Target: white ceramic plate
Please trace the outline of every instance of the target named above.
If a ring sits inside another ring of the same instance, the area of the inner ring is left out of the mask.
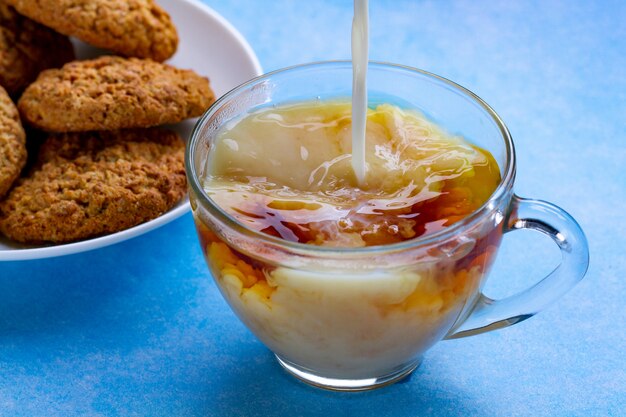
[[[230,23],[212,9],[196,0],[158,0],[159,4],[169,13],[178,29],[179,43],[177,52],[167,63],[182,68],[190,68],[201,74],[210,78],[212,88],[218,97],[241,83],[262,73],[258,59],[245,39]],[[66,255],[95,249],[117,243],[142,234],[168,223],[189,211],[189,203],[186,197],[182,202],[158,218],[123,231],[105,236],[68,244],[51,246],[30,246],[20,245],[0,236],[0,261],[36,259]],[[86,59],[102,54],[102,51],[76,40],[75,47],[78,59]],[[186,141],[196,120],[189,120],[173,127]]]

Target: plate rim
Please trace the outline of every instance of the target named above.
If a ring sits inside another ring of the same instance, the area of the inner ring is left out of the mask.
[[[176,207],[156,218],[124,230],[110,234],[76,242],[56,245],[19,249],[10,249],[6,250],[0,249],[0,262],[7,261],[18,261],[53,258],[85,252],[109,246],[129,240],[159,228],[178,219],[191,210],[187,193],[183,202]],[[247,40],[233,24],[211,7],[199,0],[178,0],[198,9],[219,23],[238,43],[251,63],[255,74],[249,78],[263,74],[263,70],[258,57]]]

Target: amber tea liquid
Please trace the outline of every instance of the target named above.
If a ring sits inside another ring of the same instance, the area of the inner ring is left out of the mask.
[[[261,109],[224,124],[213,141],[205,169],[204,188],[211,200],[248,229],[285,240],[310,245],[349,248],[392,244],[426,236],[456,223],[485,203],[500,181],[499,169],[492,155],[461,138],[448,134],[418,112],[385,103],[367,109],[365,158],[368,166],[364,179],[358,182],[351,164],[352,134],[350,101],[336,101],[299,103]],[[503,231],[499,227],[472,240],[468,249],[452,256],[434,254],[432,260],[413,258],[410,250],[399,262],[374,258],[340,267],[329,267],[323,259],[309,259],[304,267],[283,252],[268,256],[263,239],[255,239],[242,247],[237,236],[223,237],[218,225],[198,212],[195,218],[206,260],[223,294],[237,314],[256,335],[283,360],[340,379],[355,379],[382,374],[400,363],[415,367],[416,355],[442,338],[445,331],[468,309],[491,263]]]

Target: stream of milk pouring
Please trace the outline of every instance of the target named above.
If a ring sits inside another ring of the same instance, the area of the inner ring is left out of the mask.
[[[365,146],[366,135],[367,97],[367,83],[366,79],[367,75],[368,53],[369,46],[368,37],[369,27],[368,4],[368,0],[354,0],[354,14],[352,28],[352,36],[351,40],[352,54],[353,79],[352,88],[352,166],[357,180],[359,184],[363,184],[366,175]]]

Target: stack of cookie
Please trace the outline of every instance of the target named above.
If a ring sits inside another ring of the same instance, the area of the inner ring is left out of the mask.
[[[185,195],[184,143],[175,132],[157,126],[176,123],[202,114],[215,99],[207,78],[161,63],[174,54],[178,43],[177,32],[168,14],[151,0],[0,0],[0,161],[0,233],[16,241],[26,243],[62,243],[85,239],[122,230],[157,217],[171,208]],[[110,50],[112,54],[91,60],[75,61],[69,35],[98,47]],[[32,164],[25,169],[28,147]],[[12,100],[17,99],[17,109]]]

